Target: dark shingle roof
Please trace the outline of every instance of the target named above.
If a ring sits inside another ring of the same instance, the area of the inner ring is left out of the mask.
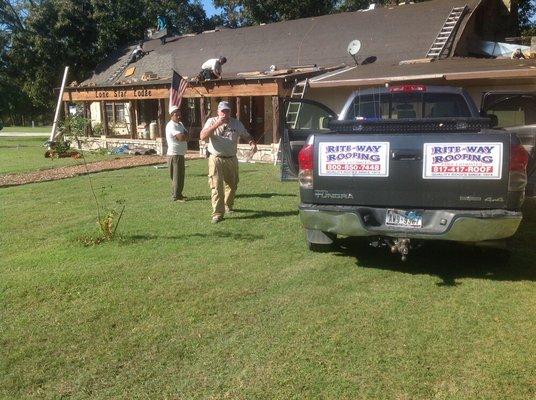
[[[147,41],[143,48],[150,53],[134,64],[136,71],[131,80],[138,82],[144,72],[150,71],[165,79],[169,79],[173,66],[181,75],[192,76],[197,74],[202,63],[207,59],[225,55],[228,61],[224,68],[224,77],[236,77],[237,72],[267,70],[271,64],[281,68],[299,65],[316,64],[320,66],[330,66],[343,63],[354,65],[353,59],[345,51],[350,40],[358,39],[362,41],[361,59],[371,56],[377,57],[376,65],[392,65],[407,59],[423,58],[453,7],[467,5],[473,10],[482,0],[433,0],[427,2],[315,17],[236,29],[224,29],[220,31],[170,39],[168,44],[162,46],[159,40]],[[93,76],[83,83],[100,86],[111,83],[106,80],[128,57],[135,46],[122,48],[99,66]]]
[[[375,66],[371,65],[362,65],[333,73],[328,73],[312,79],[310,83],[311,87],[362,86],[377,85],[389,82],[437,79],[467,79],[469,72],[473,77],[490,78],[501,75],[516,76],[536,76],[536,60],[531,59],[523,60],[499,59],[465,58],[456,57],[423,64]]]

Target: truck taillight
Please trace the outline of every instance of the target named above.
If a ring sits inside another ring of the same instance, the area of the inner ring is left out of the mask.
[[[392,93],[407,93],[422,92],[426,92],[427,89],[425,85],[400,85],[398,86],[391,86],[388,90]]]
[[[301,187],[311,189],[313,186],[313,169],[314,147],[312,144],[306,144],[300,151],[298,156],[299,172],[298,179]]]
[[[523,146],[517,144],[511,146],[510,151],[509,176],[509,185],[508,190],[510,191],[519,192],[524,191],[527,183],[527,177],[526,170],[528,163],[529,155]]]
[[[522,145],[512,145],[510,153],[510,164],[509,171],[526,171],[529,159],[529,154]]]

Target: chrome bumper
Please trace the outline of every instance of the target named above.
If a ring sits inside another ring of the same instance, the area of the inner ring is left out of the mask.
[[[522,213],[504,210],[421,210],[423,215],[423,228],[401,228],[384,225],[386,208],[355,207],[345,206],[320,206],[300,204],[300,218],[303,225],[306,229],[315,230],[348,236],[382,236],[473,242],[502,239],[513,236],[517,230],[522,219]]]

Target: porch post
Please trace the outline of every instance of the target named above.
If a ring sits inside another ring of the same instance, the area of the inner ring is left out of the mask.
[[[85,128],[85,133],[86,137],[92,136],[91,116],[91,113],[89,104],[86,100],[83,103],[83,114],[84,118],[88,121],[88,123]]]
[[[107,113],[106,106],[104,101],[101,101],[100,103],[101,115],[101,124],[102,122],[104,136],[107,137],[109,133],[107,117]]]
[[[158,129],[160,138],[164,138],[165,137],[164,133],[165,121],[164,112],[165,104],[163,99],[159,99],[158,102]]]
[[[236,97],[236,119],[241,120],[241,97]]]
[[[137,122],[136,124],[137,119],[136,104],[136,100],[132,100],[131,102],[130,100],[130,109],[129,107],[130,113],[130,122],[131,138],[134,139],[136,138],[137,128]]]
[[[280,120],[280,112],[282,105],[282,99],[278,96],[272,96],[272,111],[273,115],[272,138],[272,143],[277,143],[281,137],[280,126],[281,121]]]
[[[206,119],[205,108],[205,99],[206,98],[202,97],[200,99],[200,123],[202,129],[203,127]]]

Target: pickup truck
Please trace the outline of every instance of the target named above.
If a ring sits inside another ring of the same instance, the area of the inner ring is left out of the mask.
[[[286,126],[282,143],[283,164],[288,175],[297,175],[300,188],[299,216],[305,229],[307,244],[310,250],[321,251],[331,248],[338,235],[369,237],[372,244],[386,246],[394,253],[399,253],[404,261],[415,242],[426,240],[440,240],[486,244],[494,244],[515,234],[522,219],[521,207],[523,203],[530,155],[513,131],[491,128],[497,121],[493,114],[483,117],[470,97],[463,89],[443,86],[403,85],[361,90],[351,95],[338,116],[328,107],[310,100],[287,99]]]

